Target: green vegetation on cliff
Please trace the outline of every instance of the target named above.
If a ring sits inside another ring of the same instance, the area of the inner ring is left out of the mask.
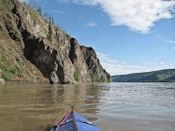
[[[64,84],[80,82],[104,82],[110,80],[110,75],[102,68],[96,55],[94,50],[90,51],[88,54],[83,52],[89,51],[85,47],[82,51],[77,39],[73,38],[66,33],[60,28],[55,26],[54,20],[51,16],[46,13],[42,17],[42,12],[41,8],[35,9],[31,5],[23,4],[18,0],[0,0],[0,81],[8,81],[35,82],[46,82],[50,81],[52,83],[64,83]],[[86,58],[91,59],[91,64],[89,64]],[[93,56],[93,57],[86,56],[88,55]],[[91,77],[94,76],[94,78]]]
[[[7,11],[11,12],[11,11],[13,7],[13,3],[12,5],[11,1],[7,0],[0,0],[0,7]]]
[[[1,47],[0,45],[1,49],[0,50],[1,52],[0,59],[1,57],[0,62],[0,68],[2,71],[1,76],[4,80],[8,81],[6,80],[10,80],[17,76],[20,76],[21,71],[19,66],[17,66],[14,62],[13,64],[13,60],[11,54],[15,55],[15,51],[14,49],[6,48],[11,44],[6,42],[4,44],[5,44],[4,46],[2,41],[1,42]]]
[[[86,61],[86,63],[88,66],[90,73],[91,81],[94,82],[110,82],[111,80],[110,75],[105,71],[101,65],[99,60],[94,49],[90,47],[81,46],[81,49],[83,53],[84,57]]]
[[[74,78],[78,83],[80,79],[78,73],[76,71],[74,74]]]
[[[167,69],[165,70],[155,71],[151,72],[137,73],[125,75],[122,75],[112,76],[112,80],[115,82],[175,82],[175,69]]]
[[[39,71],[37,71],[37,69],[26,60],[25,59],[23,55],[22,49],[13,41],[8,38],[4,37],[2,38],[0,38],[0,78],[2,78],[6,81],[27,81],[31,82],[36,81],[45,81],[45,80]],[[36,76],[34,75],[37,74]]]

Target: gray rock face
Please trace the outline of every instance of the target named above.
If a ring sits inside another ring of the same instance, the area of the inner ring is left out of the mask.
[[[102,68],[96,55],[94,50],[90,48],[82,47],[78,44],[78,41],[67,34],[59,28],[50,23],[32,9],[28,8],[22,4],[17,0],[9,0],[10,5],[12,11],[10,15],[11,19],[14,20],[13,23],[15,25],[13,29],[11,28],[12,24],[8,24],[10,19],[4,19],[5,26],[0,26],[0,30],[7,30],[11,39],[12,39],[20,44],[18,45],[22,48],[25,58],[38,68],[44,77],[48,79],[52,83],[56,83],[69,84],[79,82],[96,82],[93,80],[104,81],[110,80],[109,74]]]
[[[80,82],[91,82],[90,75],[88,69],[88,67],[85,60],[79,45],[77,40],[73,38],[71,40],[71,47],[70,51],[69,56],[75,68],[75,73],[77,73],[81,79],[80,78]]]
[[[0,85],[4,84],[5,83],[4,78],[3,80],[0,76]],[[0,75],[1,73],[1,68],[0,70]]]
[[[5,83],[4,78],[3,80],[0,76],[0,85],[4,84]],[[0,68],[0,75],[2,71],[1,70]]]
[[[0,85],[4,84],[5,83],[4,79],[0,78]]]
[[[81,49],[84,55],[85,61],[86,59],[86,64],[88,65],[88,69],[91,75],[91,78],[93,82],[106,82],[111,81],[110,75],[105,71],[101,65],[97,56],[93,48],[89,47],[81,46]]]
[[[74,68],[70,60],[70,59],[65,56],[59,51],[58,52],[57,48],[52,47],[49,43],[49,41],[43,39],[29,38],[27,39],[25,39],[24,44],[25,42],[24,54],[28,60],[29,60],[42,72],[45,77],[49,79],[51,83],[63,83],[61,84],[69,83],[73,83],[75,82],[73,77],[74,69]]]

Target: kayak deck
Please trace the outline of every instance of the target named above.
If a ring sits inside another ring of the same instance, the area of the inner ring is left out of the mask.
[[[72,108],[67,115],[62,118],[63,119],[59,121],[57,125],[53,128],[52,129],[51,131],[101,131],[98,127],[93,124],[85,118],[76,112],[75,112],[73,108]]]

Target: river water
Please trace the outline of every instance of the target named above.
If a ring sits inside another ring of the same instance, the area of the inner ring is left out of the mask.
[[[175,131],[175,83],[114,83],[92,84],[63,85],[54,85],[32,84],[16,84],[12,83],[0,87],[0,131],[44,131],[48,129],[55,124],[67,113],[72,104],[74,106],[76,111],[81,114],[102,129],[102,131]]]

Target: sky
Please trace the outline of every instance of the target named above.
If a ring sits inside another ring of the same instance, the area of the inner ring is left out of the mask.
[[[54,17],[55,23],[57,25],[70,35],[78,40],[81,45],[89,46],[94,48],[98,56],[103,67],[112,75],[128,74],[131,73],[153,71],[162,69],[166,69],[175,68],[175,0],[20,0],[22,1],[34,3],[37,7],[41,6],[43,15],[46,12]]]

